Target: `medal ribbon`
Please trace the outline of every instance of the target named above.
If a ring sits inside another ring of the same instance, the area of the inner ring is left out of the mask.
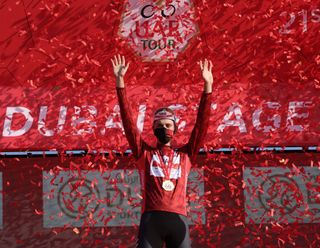
[[[170,152],[168,163],[168,164],[166,167],[164,159],[162,155],[163,155],[161,150],[159,149],[158,155],[161,155],[159,156],[160,158],[160,167],[162,168],[166,179],[170,180],[171,171],[173,167],[173,157],[175,152],[172,149]]]

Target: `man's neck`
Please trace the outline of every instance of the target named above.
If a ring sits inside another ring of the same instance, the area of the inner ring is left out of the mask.
[[[160,147],[171,147],[171,141],[165,144],[158,142],[157,141],[157,146]]]

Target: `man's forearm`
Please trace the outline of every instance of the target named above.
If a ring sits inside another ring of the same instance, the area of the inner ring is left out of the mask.
[[[124,88],[125,86],[124,82],[124,78],[122,77],[117,77],[116,80],[116,87],[119,88]]]
[[[121,116],[124,130],[129,144],[135,157],[138,158],[141,153],[142,146],[140,134],[133,120],[131,107],[128,101],[126,93],[126,89],[123,84],[123,87],[118,87],[118,84],[116,89],[119,103],[120,111]]]
[[[187,144],[187,148],[190,159],[194,162],[195,157],[198,153],[200,147],[205,138],[209,124],[210,113],[211,109],[211,101],[212,95],[210,91],[206,91],[204,90],[201,96],[200,102],[199,106],[195,125],[193,129],[188,143]]]
[[[204,88],[204,92],[207,93],[212,93],[212,84],[209,83],[205,83]]]

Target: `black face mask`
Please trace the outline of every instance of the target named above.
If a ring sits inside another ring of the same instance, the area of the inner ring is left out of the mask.
[[[160,143],[165,144],[171,141],[173,137],[173,131],[165,128],[156,128],[154,131],[154,133]]]

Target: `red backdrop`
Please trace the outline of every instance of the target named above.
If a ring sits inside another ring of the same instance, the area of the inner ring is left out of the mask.
[[[319,223],[302,223],[298,219],[295,223],[287,224],[279,221],[279,223],[249,224],[245,222],[246,214],[244,210],[245,201],[244,196],[245,187],[243,183],[243,168],[262,167],[277,167],[286,166],[286,168],[319,166],[320,162],[318,153],[287,154],[270,152],[257,154],[212,154],[208,156],[200,155],[196,164],[201,164],[204,171],[204,195],[197,201],[205,207],[206,222],[202,225],[194,225],[190,226],[192,240],[194,247],[234,247],[238,245],[242,247],[263,246],[271,245],[283,247],[296,245],[296,247],[314,247],[320,238]],[[95,244],[99,247],[114,247],[121,244],[125,247],[134,247],[137,233],[137,226],[125,227],[89,227],[43,228],[43,221],[44,216],[42,185],[42,172],[52,169],[55,173],[62,170],[76,169],[76,164],[80,170],[98,170],[135,168],[128,157],[112,158],[85,156],[84,157],[44,158],[1,158],[1,168],[3,180],[3,226],[0,232],[1,236],[1,246],[12,247],[40,247],[44,246],[57,247],[68,245],[75,247],[91,247]],[[314,187],[319,192],[320,179]]]
[[[208,58],[213,61],[214,93],[209,131],[205,143],[207,147],[265,145],[293,146],[319,146],[319,65],[320,61],[318,31],[320,24],[320,11],[316,2],[288,1],[178,1],[186,4],[167,19],[160,16],[160,10],[156,11],[150,25],[133,11],[149,4],[155,6],[164,1],[54,1],[48,0],[38,1],[25,0],[21,1],[7,1],[0,5],[0,86],[1,90],[0,99],[0,150],[96,149],[124,151],[128,146],[122,131],[110,59],[117,53],[123,54],[131,64],[126,77],[128,96],[135,117],[144,137],[150,139],[153,110],[168,104],[176,108],[180,129],[174,141],[181,144],[187,140],[195,120],[197,106],[203,85],[197,60]],[[272,224],[245,224],[246,211],[244,199],[243,166],[285,166],[293,169],[297,166],[319,166],[318,153],[281,154],[267,153],[254,155],[212,155],[207,158],[199,156],[198,163],[204,166],[204,200],[200,205],[206,208],[206,224],[191,227],[193,243],[201,247],[260,246],[314,246],[320,238],[316,223]],[[1,167],[3,182],[3,227],[1,231],[1,246],[14,247],[53,246],[70,245],[76,247],[111,246],[134,244],[137,227],[124,227],[47,229],[43,228],[42,177],[43,170],[76,169],[97,169],[95,163],[89,163],[89,158],[72,158],[73,163],[63,157],[57,158],[1,158]],[[164,39],[175,39],[175,49],[151,51],[143,50],[142,39],[155,39],[160,33]],[[109,168],[122,168],[128,164],[128,158],[107,157],[108,161],[98,158],[91,158],[95,162],[102,164],[102,170]],[[167,6],[178,2],[167,0]],[[171,13],[172,9],[165,9],[165,13]],[[136,32],[140,27],[140,37]],[[142,35],[147,27],[149,31]]]
[[[209,132],[206,144],[215,146],[234,145],[319,145],[319,55],[316,48],[320,45],[317,37],[320,18],[320,12],[315,3],[304,3],[300,1],[261,1],[256,3],[251,1],[194,1],[179,7],[176,14],[171,16],[172,26],[181,25],[181,32],[173,35],[183,48],[172,49],[176,54],[173,59],[169,49],[160,59],[154,59],[154,52],[146,53],[142,43],[143,38],[156,37],[159,33],[164,38],[169,38],[171,29],[165,18],[154,15],[153,25],[145,25],[147,21],[133,11],[134,7],[139,10],[149,4],[156,5],[155,1],[127,1],[25,1],[7,2],[1,6],[0,15],[5,21],[1,22],[1,63],[0,86],[2,90],[0,115],[2,135],[0,139],[1,149],[99,148],[103,149],[118,148],[123,149],[127,148],[125,137],[119,128],[115,84],[110,59],[117,53],[123,54],[131,63],[126,79],[129,98],[135,117],[140,113],[140,126],[145,136],[149,136],[153,111],[160,106],[178,104],[177,114],[179,118],[180,131],[176,138],[178,144],[186,141],[195,120],[196,110],[203,84],[199,67],[196,63],[199,59],[210,58],[214,65],[214,94]],[[183,14],[181,9],[193,14],[193,18]],[[167,1],[167,5],[178,4],[174,1]],[[143,34],[147,26],[149,36]],[[191,35],[183,37],[182,31]],[[137,32],[141,35],[135,40]],[[173,10],[167,9],[168,15]],[[131,34],[125,33],[130,28]]]

